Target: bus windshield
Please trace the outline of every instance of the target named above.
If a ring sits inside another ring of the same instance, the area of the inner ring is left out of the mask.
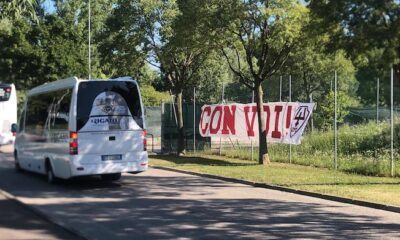
[[[130,81],[111,81],[99,81],[81,82],[78,87],[77,108],[77,131],[98,131],[121,130],[136,130],[143,129],[142,111],[138,89],[135,83]]]
[[[12,87],[10,85],[6,85],[2,84],[0,86],[0,102],[8,101],[10,98],[12,90]]]

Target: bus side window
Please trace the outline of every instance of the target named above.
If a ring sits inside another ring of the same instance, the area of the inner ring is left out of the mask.
[[[45,129],[45,124],[48,114],[47,107],[48,109],[48,100],[44,94],[42,95],[32,96],[28,102],[26,110],[26,114],[25,129],[26,132],[34,135],[39,136],[43,135],[44,127]]]
[[[51,115],[54,117],[54,121],[51,127],[52,129],[59,130],[68,130],[69,116],[70,107],[72,94],[72,90],[71,89],[67,89],[65,90],[57,91],[55,96],[54,107],[51,109],[54,111]]]

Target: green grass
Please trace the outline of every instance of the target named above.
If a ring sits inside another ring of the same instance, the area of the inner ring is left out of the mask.
[[[372,122],[367,124],[351,126],[345,125],[340,127],[339,131],[338,150],[338,170],[343,172],[354,173],[373,176],[391,176],[390,153],[390,131],[388,123],[384,122],[377,124]],[[334,168],[333,151],[333,131],[314,131],[316,132],[306,134],[300,145],[292,145],[292,163],[300,165],[331,169]],[[269,144],[269,154],[272,161],[277,162],[288,163],[289,159],[288,155],[289,151],[289,146],[285,144]],[[222,148],[222,155],[232,158],[237,158],[247,160],[251,160],[251,152],[250,148],[236,147],[234,150],[232,147]],[[395,154],[396,162],[400,162],[399,156],[398,152],[400,148],[400,125],[395,127]],[[395,168],[396,176],[400,176],[400,164],[396,163]],[[254,148],[255,159],[257,157],[258,149]],[[205,153],[212,153],[208,151]]]
[[[260,183],[265,183],[279,186],[283,186],[295,189],[349,198],[390,205],[400,206],[400,179],[396,178],[365,176],[330,170],[328,169],[284,163],[274,162],[267,166],[259,165],[254,162],[220,156],[210,155],[195,155],[187,157],[167,156],[151,156],[150,161],[150,165],[167,167],[195,172],[239,179]]]

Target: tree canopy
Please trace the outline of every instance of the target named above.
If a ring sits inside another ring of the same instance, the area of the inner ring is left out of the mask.
[[[302,101],[314,101],[319,103],[316,112],[316,127],[329,127],[329,121],[322,120],[331,114],[332,102],[331,84],[334,72],[338,72],[340,94],[343,117],[351,106],[376,104],[376,78],[387,79],[390,66],[396,70],[396,83],[400,84],[400,4],[398,0],[369,1],[343,0],[334,1],[314,0],[301,1],[291,0],[100,0],[91,2],[91,77],[96,78],[108,78],[127,75],[137,79],[142,88],[145,105],[156,105],[171,98],[169,92],[174,95],[178,119],[179,153],[185,153],[185,137],[182,104],[193,100],[193,87],[197,90],[197,101],[213,103],[221,102],[223,85],[226,101],[250,102],[254,91],[259,113],[264,102],[279,100],[279,78],[284,79],[283,100],[288,100],[287,80],[291,75],[293,88],[292,99]],[[51,12],[43,5],[43,1],[31,0],[11,1],[0,1],[0,78],[2,82],[14,82],[18,89],[26,90],[43,83],[71,76],[89,77],[88,16],[88,1],[80,0],[49,1],[55,6]],[[268,160],[268,149],[266,144],[264,124],[260,124],[260,163]],[[382,105],[389,103],[388,94],[381,94]],[[382,92],[388,92],[388,83],[380,85]],[[264,121],[258,113],[260,123]],[[400,92],[398,87],[394,93]]]

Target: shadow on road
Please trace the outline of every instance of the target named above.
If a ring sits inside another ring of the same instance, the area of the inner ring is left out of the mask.
[[[258,163],[253,161],[248,161],[248,163],[235,163],[218,159],[219,160],[201,157],[193,157],[189,156],[185,157],[178,157],[171,155],[154,155],[156,156],[152,156],[152,158],[157,159],[164,160],[177,164],[197,164],[211,166],[249,166],[258,165]]]
[[[7,198],[0,194],[0,209],[1,213],[0,218],[0,238],[3,239],[80,239],[77,235],[70,233],[37,215],[37,214],[15,202]]]
[[[63,181],[57,185],[48,185],[41,176],[34,174],[17,174],[10,167],[11,163],[3,160],[0,169],[1,178],[0,187],[15,194],[43,211],[64,219],[71,225],[77,227],[88,236],[94,236],[98,239],[171,239],[179,238],[200,239],[289,239],[295,238],[344,239],[354,238],[365,239],[388,238],[399,238],[400,221],[383,221],[384,214],[378,215],[348,212],[349,207],[342,204],[331,203],[325,204],[286,199],[277,199],[264,195],[254,195],[247,186],[191,176],[175,174],[168,175],[165,171],[152,169],[145,173],[137,175],[125,175],[122,181],[117,183],[105,183],[94,177],[75,179],[68,181]],[[400,220],[399,216],[389,212],[391,217]]]

